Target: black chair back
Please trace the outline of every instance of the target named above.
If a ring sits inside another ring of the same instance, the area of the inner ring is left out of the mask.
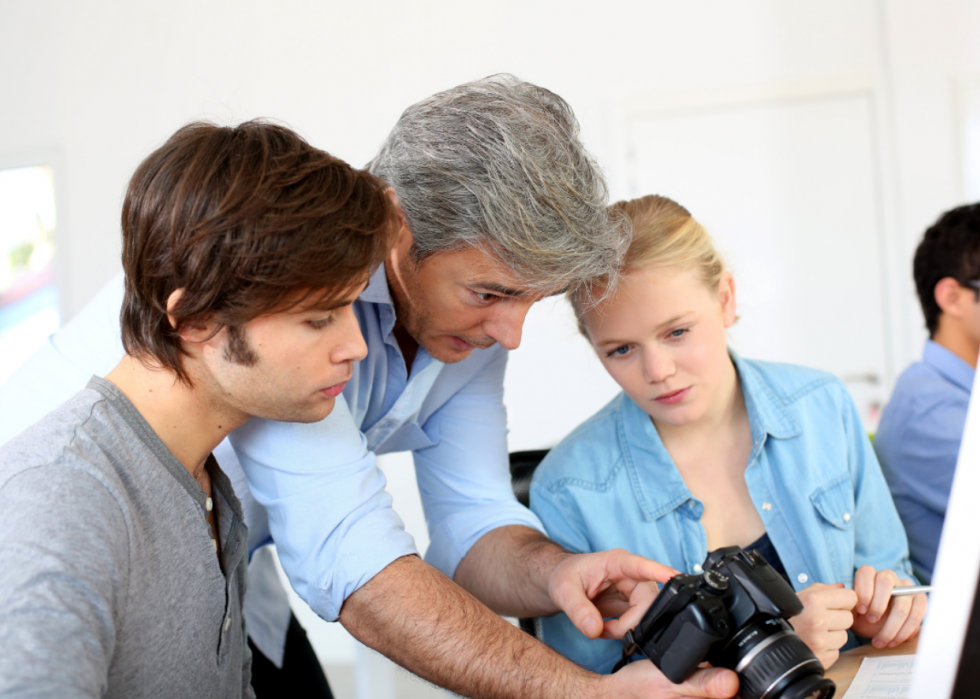
[[[534,471],[547,454],[548,449],[514,452],[510,453],[510,469],[512,480],[512,487],[519,502],[525,506],[529,507],[529,491]],[[533,636],[540,637],[540,623],[538,617],[520,618],[519,623],[521,629]]]
[[[534,450],[515,452],[510,453],[510,468],[513,490],[519,502],[525,506],[529,506],[529,491],[534,471],[548,453],[549,449]]]

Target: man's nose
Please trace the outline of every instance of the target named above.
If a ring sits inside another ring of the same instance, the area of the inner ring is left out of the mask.
[[[518,300],[507,300],[497,304],[491,317],[482,324],[483,332],[495,340],[503,347],[508,350],[518,349],[521,341],[523,325],[527,314],[533,302]]]
[[[338,344],[331,349],[331,362],[336,363],[359,361],[367,356],[367,346],[363,336],[355,313],[351,305],[338,310],[339,315],[338,322],[340,326],[340,335]]]

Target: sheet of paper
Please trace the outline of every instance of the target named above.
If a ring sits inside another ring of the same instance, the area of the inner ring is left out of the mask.
[[[892,699],[908,697],[915,655],[894,655],[888,656],[864,658],[860,667],[846,693],[842,699]]]

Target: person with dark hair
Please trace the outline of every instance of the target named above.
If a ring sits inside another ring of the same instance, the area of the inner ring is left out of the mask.
[[[215,453],[249,511],[249,549],[273,540],[291,585],[322,619],[341,622],[356,638],[420,676],[460,694],[483,697],[672,696],[731,697],[737,690],[737,676],[723,669],[702,670],[681,686],[672,685],[652,664],[638,664],[612,676],[600,676],[578,667],[494,614],[540,616],[565,611],[588,637],[621,636],[638,621],[653,595],[650,581],[666,582],[675,570],[621,550],[574,555],[548,539],[538,518],[517,502],[510,485],[503,383],[508,351],[519,346],[524,318],[534,302],[600,275],[614,274],[631,235],[627,223],[608,213],[606,180],[579,138],[578,124],[568,104],[552,92],[505,74],[461,85],[418,102],[404,112],[368,169],[388,183],[398,216],[395,244],[352,307],[369,348],[327,419],[304,425],[260,418],[241,425]],[[254,646],[279,666],[290,609],[261,548],[253,556],[245,615]],[[43,350],[54,362],[97,366],[116,350],[106,322],[119,306],[118,288],[111,285]],[[392,505],[375,455],[411,451],[432,541],[423,561]],[[0,410],[7,395],[37,407],[36,389],[45,367],[33,358],[0,389]]]
[[[313,423],[328,416],[366,348],[352,305],[393,242],[394,210],[382,181],[314,148],[284,126],[250,121],[230,129],[197,122],[183,128],[144,160],[130,181],[122,212],[122,251],[125,287],[121,323],[126,355],[104,378],[92,377],[87,387],[0,449],[0,695],[9,696],[108,697],[255,697],[250,684],[251,658],[242,615],[248,549],[244,513],[230,481],[211,453],[229,433],[252,417]]]
[[[928,581],[932,574],[963,431],[980,348],[980,203],[955,208],[943,214],[925,234],[916,251],[913,266],[916,288],[930,338],[926,341],[922,361],[912,364],[898,378],[893,394],[884,409],[873,444],[908,536],[913,567],[918,578]]]

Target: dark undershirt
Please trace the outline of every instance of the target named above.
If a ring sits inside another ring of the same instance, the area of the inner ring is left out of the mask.
[[[753,549],[763,556],[768,563],[772,567],[789,582],[789,578],[777,552],[768,536],[767,532],[755,542],[745,547],[746,550]]]

